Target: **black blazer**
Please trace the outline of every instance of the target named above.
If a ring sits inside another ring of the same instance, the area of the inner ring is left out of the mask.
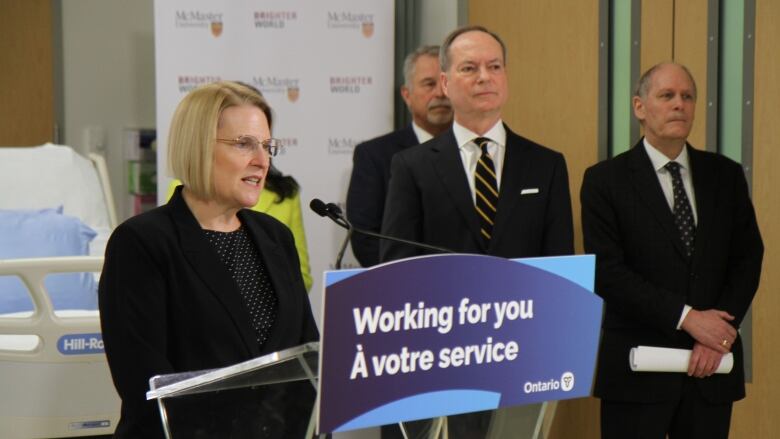
[[[390,166],[393,155],[419,143],[411,124],[410,125],[404,128],[370,140],[356,146],[353,156],[353,167],[347,195],[347,218],[354,226],[362,229],[380,233],[388,184],[390,177]],[[379,262],[379,242],[377,238],[369,237],[355,232],[351,237],[351,244],[354,255],[362,266],[367,267],[375,265]]]
[[[484,246],[479,230],[479,221],[457,144],[452,129],[425,143],[397,154],[393,157],[389,187],[381,233],[451,249],[457,252],[483,254],[513,258],[573,254],[573,227],[567,169],[563,155],[517,135],[507,128],[507,142],[493,236],[488,248]],[[381,245],[381,260],[386,261],[423,254],[423,250],[384,240]]]
[[[122,401],[121,419],[115,437],[163,437],[156,402],[146,402],[149,378],[153,375],[223,367],[319,338],[299,269],[299,262],[292,235],[288,228],[268,215],[244,209],[238,215],[257,247],[270,276],[278,298],[278,315],[270,337],[262,347],[258,346],[248,313],[234,281],[184,201],[179,186],[168,204],[127,220],[116,229],[109,240],[99,287],[99,304],[105,349],[115,386]]]
[[[723,156],[698,150],[687,145],[698,218],[694,253],[691,259],[686,258],[672,215],[650,160],[641,140],[634,148],[614,158],[594,165],[585,172],[581,193],[585,252],[597,255],[596,292],[605,300],[605,313],[594,394],[599,397],[621,401],[658,402],[679,398],[686,373],[636,373],[630,371],[628,360],[630,347],[646,345],[691,349],[694,341],[687,333],[676,328],[685,303],[700,311],[712,308],[724,310],[735,316],[734,325],[738,327],[750,304],[757,288],[761,269],[763,246],[741,166]],[[713,402],[727,402],[744,398],[744,383],[741,339],[737,338],[732,350],[735,356],[734,368],[730,374],[719,374],[696,380],[705,398]]]

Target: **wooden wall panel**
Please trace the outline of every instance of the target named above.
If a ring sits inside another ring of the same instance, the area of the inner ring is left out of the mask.
[[[574,211],[577,249],[581,249],[581,240],[579,214],[579,188],[585,168],[597,161],[598,61],[598,0],[578,1],[555,0],[542,2],[531,0],[472,0],[469,4],[469,23],[483,25],[496,32],[504,39],[508,49],[507,69],[509,77],[510,96],[503,113],[504,120],[514,130],[524,136],[561,152],[565,155],[569,171]]]
[[[673,54],[673,32],[674,0],[641,1],[641,33],[640,56],[640,74],[657,63],[672,60]]]
[[[683,1],[665,0],[641,1],[640,74],[659,62],[673,61],[687,65],[696,80],[699,95],[697,101],[696,121],[689,139],[693,145],[701,149],[705,149],[706,117],[708,109],[706,92],[707,88],[707,47],[708,43],[707,22],[708,0],[689,0]]]
[[[504,37],[509,49],[510,100],[504,115],[506,122],[520,133],[563,152],[568,160],[576,218],[579,218],[578,192],[583,170],[597,160],[596,117],[598,65],[598,2],[511,0],[470,0],[469,5],[469,23],[486,25]],[[780,265],[780,204],[775,193],[780,184],[780,124],[780,58],[775,55],[780,38],[780,2],[773,0],[756,0],[755,94],[753,196],[766,249],[761,286],[753,306],[754,382],[748,385],[747,398],[735,404],[730,437],[738,439],[780,437],[780,418],[774,414],[780,405],[780,380],[776,372],[780,357],[777,341],[780,337],[780,320],[775,315],[780,308],[780,274],[772,268]],[[654,0],[642,2],[642,25],[641,70],[658,62],[671,59],[687,65],[696,78],[699,91],[697,119],[690,141],[703,149],[706,126],[707,0]],[[597,438],[599,418],[597,401],[591,398],[560,403],[548,438]],[[578,219],[575,230],[580,250],[581,231]]]
[[[686,0],[674,2],[674,47],[673,60],[687,66],[696,80],[698,92],[696,114],[696,120],[689,138],[690,143],[700,149],[705,149],[706,124],[708,107],[707,102],[707,53],[708,43],[707,22],[708,0]]]
[[[537,0],[470,0],[469,5],[469,23],[483,25],[501,35],[508,47],[507,67],[509,76],[510,98],[503,114],[505,122],[520,134],[559,151],[565,155],[568,166],[574,216],[576,249],[581,253],[582,247],[579,200],[579,191],[584,170],[598,161],[598,120],[599,0],[552,0],[541,2]],[[549,438],[598,438],[598,401],[592,398],[558,403]]]
[[[780,3],[775,0],[755,0],[755,41],[753,173],[753,199],[765,247],[761,284],[753,305],[753,382],[747,387],[747,398],[735,404],[732,420],[731,437],[735,439],[772,438],[780,437],[780,418],[777,414],[780,406],[780,376],[778,372],[780,361],[780,318],[776,315],[780,309],[780,274],[777,269],[780,264],[780,205],[777,190],[780,185],[780,129],[780,59],[777,55],[780,32],[777,24],[780,20]]]
[[[1,0],[0,5],[0,58],[2,62],[0,69],[0,145],[36,145],[52,140],[54,123],[53,96],[53,69],[51,0]]]

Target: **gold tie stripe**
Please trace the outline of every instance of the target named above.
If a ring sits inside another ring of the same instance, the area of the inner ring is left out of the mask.
[[[494,163],[488,152],[487,147],[490,141],[490,139],[480,137],[474,139],[474,143],[480,148],[481,152],[477,165],[475,173],[475,186],[476,200],[475,207],[480,220],[480,232],[486,244],[491,240],[498,201],[498,189]]]

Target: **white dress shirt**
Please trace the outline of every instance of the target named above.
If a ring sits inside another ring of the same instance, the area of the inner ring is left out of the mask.
[[[413,121],[412,122],[412,127],[415,134],[417,138],[419,145],[433,138],[433,135],[432,135]]]
[[[674,202],[672,176],[665,166],[670,161],[669,158],[652,146],[645,138],[643,143],[655,171],[665,197],[671,210],[673,210]],[[694,219],[694,224],[697,224],[698,219],[696,210],[695,195],[693,188],[687,147],[683,147],[679,155],[673,160],[679,164],[681,177],[685,191],[691,205],[691,208]],[[683,309],[681,316],[678,322],[677,329],[681,329],[682,323],[692,307],[686,304]]]
[[[644,142],[644,146],[653,166],[667,202],[671,210],[673,210],[674,202],[672,176],[664,166],[671,161],[677,162],[680,166],[680,172],[686,194],[690,202],[695,225],[698,220],[696,208],[695,194],[693,190],[690,166],[687,148],[683,147],[679,155],[673,160],[670,159],[650,144],[645,137]]]
[[[496,182],[500,194],[500,189],[503,165],[506,148],[506,130],[501,120],[498,120],[495,125],[482,135],[479,135],[453,121],[453,130],[456,141],[458,145],[462,161],[471,192],[473,202],[476,203],[475,180],[475,173],[478,161],[481,155],[481,148],[472,141],[476,138],[481,137],[490,139],[487,148],[490,156],[494,164],[496,176]]]

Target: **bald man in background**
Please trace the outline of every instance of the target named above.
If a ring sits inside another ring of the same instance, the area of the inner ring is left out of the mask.
[[[606,301],[594,394],[601,399],[601,436],[607,439],[658,438],[712,439],[728,437],[733,402],[745,396],[742,343],[738,330],[758,287],[763,255],[763,245],[742,167],[726,157],[693,148],[687,141],[694,121],[697,87],[687,67],[667,62],[650,68],[640,79],[632,102],[634,114],[643,126],[645,135],[631,150],[589,168],[585,174],[581,192],[585,252],[596,254],[596,292]],[[692,350],[687,373],[633,372],[629,367],[629,349],[641,345]],[[734,354],[734,366],[729,374],[713,374],[728,351]]]

